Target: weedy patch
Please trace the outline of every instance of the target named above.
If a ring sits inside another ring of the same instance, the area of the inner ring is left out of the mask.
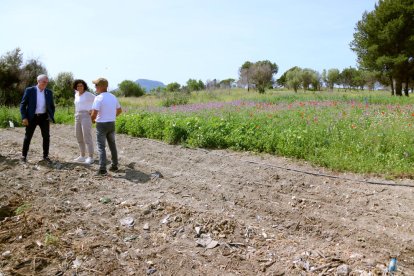
[[[21,205],[14,211],[15,215],[20,215],[31,209],[31,205],[28,203],[24,203]]]
[[[45,245],[55,245],[59,242],[59,238],[50,233],[46,233],[45,235],[45,239],[44,241]]]

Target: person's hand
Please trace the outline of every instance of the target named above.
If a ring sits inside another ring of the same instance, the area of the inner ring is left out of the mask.
[[[22,122],[23,126],[28,126],[29,124],[28,119],[23,119]]]

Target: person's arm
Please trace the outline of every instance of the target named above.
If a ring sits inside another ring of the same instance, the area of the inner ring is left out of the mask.
[[[96,123],[95,122],[98,112],[98,110],[92,109],[91,117],[92,121],[92,123]]]
[[[55,106],[53,93],[51,90],[50,94],[51,102],[51,107],[53,114],[54,115],[56,107]]]
[[[95,97],[92,93],[88,92],[87,93],[89,94],[87,94],[89,98],[88,99],[88,103],[89,103],[91,108],[88,111],[91,116],[92,114],[92,110],[94,109],[92,109],[95,98]]]
[[[116,116],[119,116],[122,112],[122,108],[120,107],[116,109]]]
[[[50,98],[50,102],[51,114],[52,112],[51,117],[52,115],[51,119],[54,124],[55,122],[54,116],[55,112],[55,107],[56,109],[53,96],[53,92],[51,91],[49,91]]]
[[[22,119],[22,123],[24,126],[28,126],[29,125],[27,117],[27,110],[29,93],[28,92],[29,89],[26,89],[22,98],[22,100],[20,104],[20,111]]]

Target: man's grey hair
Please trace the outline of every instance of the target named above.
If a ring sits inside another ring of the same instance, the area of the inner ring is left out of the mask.
[[[38,76],[37,79],[38,82],[45,79],[48,79],[48,76],[46,74],[42,74]]]

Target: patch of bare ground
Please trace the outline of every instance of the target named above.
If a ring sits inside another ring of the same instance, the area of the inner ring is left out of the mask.
[[[78,152],[72,126],[53,125],[51,129],[51,165],[39,161],[42,155],[40,131],[36,130],[28,157],[28,163],[20,163],[19,159],[24,132],[23,128],[1,129],[0,137],[0,275],[102,275],[383,275],[392,256],[397,256],[397,275],[414,275],[414,182],[408,179],[392,181],[363,175],[334,173],[305,163],[273,156],[217,150],[190,149],[149,140],[117,135],[117,144],[120,157],[120,170],[105,177],[96,177],[97,163],[89,166],[72,162]]]

